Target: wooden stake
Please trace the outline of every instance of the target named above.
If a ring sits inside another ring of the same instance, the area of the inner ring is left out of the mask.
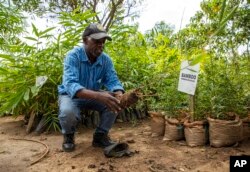
[[[36,114],[35,114],[33,110],[30,115],[29,121],[27,126],[26,131],[28,133],[30,133],[32,127],[35,119]]]
[[[191,122],[195,121],[194,120],[194,109],[195,97],[193,95],[189,95],[190,101],[189,108],[190,108]]]

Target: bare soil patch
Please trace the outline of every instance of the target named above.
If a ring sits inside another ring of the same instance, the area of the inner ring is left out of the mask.
[[[110,132],[110,135],[113,140],[128,142],[130,149],[135,154],[131,157],[113,158],[106,158],[103,153],[103,149],[91,147],[92,135],[94,130],[88,128],[80,127],[76,135],[76,150],[71,153],[66,153],[62,151],[61,146],[63,139],[61,133],[44,133],[38,136],[31,134],[27,135],[25,131],[25,126],[21,116],[15,119],[11,117],[4,117],[0,118],[0,171],[3,172],[79,172],[104,172],[108,171],[121,172],[173,172],[184,171],[207,172],[215,171],[222,172],[229,172],[229,159],[230,155],[250,155],[250,140],[245,140],[237,146],[232,147],[214,148],[209,146],[195,147],[191,147],[187,146],[185,141],[180,141],[176,142],[170,141],[162,141],[162,137],[151,137],[150,132],[150,119],[145,119],[134,124],[130,123],[116,123]],[[36,140],[46,144],[50,150],[46,157],[39,162],[33,165],[29,165],[39,158],[44,153],[45,148],[41,143],[24,140],[13,140],[12,138]]]

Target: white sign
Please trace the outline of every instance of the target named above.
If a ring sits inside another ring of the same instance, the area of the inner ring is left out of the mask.
[[[192,95],[196,94],[195,93],[195,91],[197,83],[198,78],[199,70],[200,65],[199,64],[193,65],[195,66],[190,66],[188,62],[189,61],[183,61],[181,64],[181,69],[179,78],[178,91],[179,91]]]
[[[36,79],[36,86],[39,87],[43,86],[46,82],[48,78],[47,76],[37,76]]]

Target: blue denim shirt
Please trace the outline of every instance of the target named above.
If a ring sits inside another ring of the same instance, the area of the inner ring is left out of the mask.
[[[66,94],[73,98],[75,96],[76,92],[82,89],[98,90],[104,86],[109,91],[120,90],[124,91],[124,90],[118,78],[112,62],[110,58],[107,54],[103,53],[98,57],[96,62],[92,64],[89,61],[85,51],[84,46],[76,47],[68,52],[64,60],[64,65],[63,80],[62,84],[58,86],[58,91],[59,95]]]

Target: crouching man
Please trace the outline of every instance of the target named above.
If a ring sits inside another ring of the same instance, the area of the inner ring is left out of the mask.
[[[59,119],[64,139],[62,147],[65,152],[72,152],[75,148],[74,136],[77,123],[81,121],[81,117],[80,113],[81,109],[88,109],[98,111],[100,115],[100,122],[93,135],[92,145],[95,147],[100,147],[104,148],[114,143],[112,141],[108,136],[109,131],[115,121],[117,112],[121,110],[120,103],[120,99],[124,91],[124,90],[118,78],[112,62],[109,56],[103,52],[106,40],[111,40],[111,38],[99,23],[91,23],[84,31],[82,35],[83,46],[74,48],[68,52],[64,60],[63,77],[62,84],[58,86],[59,100],[58,99],[59,107]],[[103,86],[110,92],[99,91]]]

